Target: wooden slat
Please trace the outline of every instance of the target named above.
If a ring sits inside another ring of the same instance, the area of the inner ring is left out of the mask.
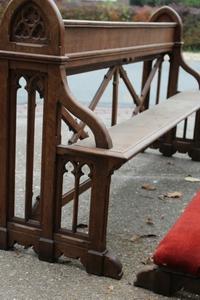
[[[100,100],[104,92],[113,76],[114,72],[115,74],[116,67],[113,67],[109,69],[99,87],[88,107],[93,111],[94,111]],[[78,139],[82,136],[84,132],[84,127],[85,129],[86,125],[84,122],[80,121],[81,122],[77,124],[77,132],[70,138],[69,143],[72,144],[78,141]],[[87,137],[86,135],[85,137]]]
[[[35,119],[36,99],[36,91],[33,91],[31,86],[28,90],[28,107],[27,128],[27,139],[26,160],[27,158],[26,167],[26,183],[25,204],[25,220],[27,221],[31,218],[32,212],[32,208],[33,188],[33,181],[34,161],[34,148],[35,128]]]
[[[74,199],[74,196],[75,190],[73,189],[67,193],[63,195],[62,200],[62,206],[64,206],[70,202]],[[79,185],[79,195],[80,195],[90,188],[92,184],[92,183],[91,179],[89,179],[87,180]]]
[[[145,104],[144,103],[147,96],[150,90],[151,84],[157,71],[159,68],[163,60],[163,57],[159,57],[161,58],[158,58],[152,69],[146,82],[144,86],[142,91],[140,101],[141,99],[141,109],[144,105],[145,108]]]
[[[158,104],[160,99],[160,95],[161,83],[162,69],[162,61],[161,63],[158,70],[158,76],[157,85],[156,100],[156,104]]]
[[[113,126],[117,124],[117,115],[118,109],[119,87],[119,68],[117,68],[114,74],[113,81],[113,91],[112,108],[112,113],[111,122],[111,126]]]
[[[137,105],[135,106],[140,106],[141,104],[141,103],[140,99],[135,90],[129,78],[128,77],[127,73],[121,65],[120,70],[120,75],[124,82],[128,90],[132,97],[134,102]]]
[[[165,101],[161,101],[161,103],[126,121],[109,129],[109,133],[112,139],[113,146],[110,150],[95,148],[95,144],[92,138],[87,139],[80,142],[75,145],[68,147],[62,146],[58,147],[58,154],[64,154],[71,150],[75,150],[98,155],[116,157],[126,160],[128,160],[139,152],[176,125],[194,112],[200,109],[200,91],[194,92],[184,92],[176,95]]]
[[[66,124],[69,128],[71,130],[75,132],[76,133],[80,133],[79,135],[80,139],[84,139],[84,138],[88,137],[87,133],[85,132],[74,118],[63,106],[62,109],[62,119]]]

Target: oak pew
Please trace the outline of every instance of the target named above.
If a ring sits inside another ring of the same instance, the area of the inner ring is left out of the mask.
[[[178,92],[179,69],[183,69],[197,81],[198,87],[200,86],[200,76],[185,63],[182,54],[182,24],[180,18],[175,11],[167,7],[160,8],[147,23],[104,22],[63,20],[53,0],[11,0],[4,14],[0,27],[0,76],[1,94],[0,101],[2,116],[0,120],[1,131],[0,138],[0,248],[8,250],[16,243],[33,247],[40,259],[52,262],[56,261],[61,255],[79,259],[89,273],[120,279],[122,275],[122,266],[119,260],[106,249],[106,237],[110,184],[113,172],[118,169],[127,161],[149,146],[157,148],[166,156],[171,156],[177,151],[189,154],[193,160],[200,161],[200,98],[200,91]],[[19,88],[19,80],[23,77],[26,81],[26,88],[28,96],[27,141],[26,156],[26,183],[24,197],[25,208],[23,218],[17,217],[15,209],[16,151],[16,116],[17,92]],[[107,68],[107,73],[88,108],[82,105],[71,92],[67,79],[71,75]],[[40,195],[33,199],[34,177],[35,115],[36,91],[44,101],[43,117]],[[133,117],[121,124],[117,123],[119,77],[123,80],[133,99]],[[96,107],[110,80],[113,79],[113,93],[111,123],[112,127],[107,128],[103,122],[93,111]],[[140,96],[136,91],[123,66],[137,62],[143,62],[142,86]],[[88,216],[89,220],[87,231],[80,230],[78,225],[80,210],[80,195],[89,188],[91,189],[89,212]],[[160,97],[162,66],[165,56],[169,56],[169,74],[166,100]],[[62,226],[63,206],[72,202],[71,223],[70,227]],[[158,74],[158,83],[156,91],[156,105],[151,107],[150,92],[155,74]],[[68,143],[62,143],[62,123],[63,121],[74,134]],[[188,117],[194,113],[195,122],[193,138],[187,138]],[[72,190],[64,191],[65,175],[70,172],[74,177],[74,186]],[[184,119],[183,137],[177,137],[176,126]],[[86,125],[90,128],[93,135],[87,138]],[[85,166],[89,171],[85,173]]]

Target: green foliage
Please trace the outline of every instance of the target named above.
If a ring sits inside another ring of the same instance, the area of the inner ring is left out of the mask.
[[[121,5],[117,6],[111,3],[107,2],[108,3],[93,5],[84,5],[84,8],[83,6],[73,5],[66,8],[61,6],[61,10],[62,16],[66,19],[81,19],[90,20],[111,21],[132,21],[134,17],[135,12],[133,8],[126,6]]]
[[[141,6],[145,5],[156,6],[168,5],[168,4],[172,3],[172,0],[131,0],[130,3],[132,5],[137,5]]]
[[[185,17],[184,28],[184,37],[185,49],[187,49],[193,51],[200,49],[200,15],[197,15],[194,19],[194,16],[190,15],[186,18]]]
[[[130,4],[133,5],[137,5],[141,6],[146,5],[156,6],[169,5],[174,3],[177,4],[189,6],[194,7],[200,7],[200,0],[130,0]]]
[[[198,0],[181,0],[183,1],[178,1],[181,3],[187,6],[196,7],[200,7],[200,1]]]

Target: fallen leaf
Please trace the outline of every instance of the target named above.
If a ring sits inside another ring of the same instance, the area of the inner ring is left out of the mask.
[[[153,259],[151,254],[149,257],[142,261],[140,262],[145,265],[149,265],[153,264]]]
[[[154,225],[154,223],[152,219],[153,218],[148,217],[146,220],[146,224],[150,225]]]
[[[145,234],[140,236],[142,237],[140,238],[155,238],[158,236],[155,234]]]
[[[140,238],[141,240],[141,235],[135,234],[131,237],[130,241],[133,242],[135,242],[139,240]]]
[[[155,238],[158,236],[154,234],[146,234],[142,235],[134,234],[130,240],[131,242],[135,242],[141,239],[146,238]]]
[[[169,192],[165,194],[167,198],[179,198],[183,196],[183,193],[181,192],[174,191],[176,192]]]
[[[108,288],[109,291],[113,291],[114,290],[114,286],[112,285],[111,284]]]
[[[167,198],[172,198],[177,199],[182,197],[183,195],[183,193],[181,192],[174,191],[176,192],[169,192],[158,196],[159,199],[164,200]]]
[[[189,176],[187,177],[185,177],[185,181],[192,182],[200,182],[200,178],[196,178]]]
[[[152,191],[156,190],[156,187],[154,185],[148,184],[143,184],[142,187],[142,189],[149,190],[147,191]]]

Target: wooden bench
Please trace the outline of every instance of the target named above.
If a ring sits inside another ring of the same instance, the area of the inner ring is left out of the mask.
[[[53,262],[61,255],[79,259],[89,273],[120,279],[122,275],[122,266],[118,259],[109,253],[106,247],[106,234],[111,176],[122,165],[150,145],[158,149],[166,156],[171,156],[177,151],[184,153],[188,152],[193,160],[200,161],[200,91],[178,92],[179,69],[183,68],[189,75],[193,76],[200,87],[200,76],[186,64],[182,56],[182,26],[180,18],[171,8],[163,7],[156,12],[148,23],[138,23],[79,21],[62,20],[59,11],[52,0],[11,0],[6,10],[0,28],[0,83],[1,87],[0,152],[0,249],[11,249],[15,243],[33,247],[40,259]],[[28,105],[25,191],[23,200],[25,205],[23,218],[16,215],[15,203],[17,199],[15,190],[16,174],[15,170],[16,160],[16,104],[20,77],[25,78],[28,97]],[[88,108],[79,103],[70,90],[66,76],[106,68],[106,75]],[[36,90],[44,101],[40,192],[37,198],[33,199]],[[123,80],[133,99],[134,105],[134,117],[118,125],[117,118],[119,78]],[[113,77],[113,90],[111,128],[107,129],[102,121],[93,111],[97,105],[105,89]],[[142,88],[139,96],[122,65],[143,61]],[[87,231],[83,231],[79,223],[80,210],[79,195],[90,188],[91,193],[88,217],[89,221]],[[166,54],[169,59],[169,70],[167,96],[160,100],[162,67]],[[61,142],[62,125],[64,121],[74,133],[69,144]],[[63,206],[72,202],[70,227],[62,224]],[[158,73],[155,106],[150,105],[150,92],[153,80]],[[64,190],[67,171],[74,175],[74,185],[72,190]],[[187,137],[188,117],[194,114],[194,132],[191,138]],[[184,120],[182,136],[177,136],[177,124]],[[86,138],[85,124],[89,127],[94,137]]]

